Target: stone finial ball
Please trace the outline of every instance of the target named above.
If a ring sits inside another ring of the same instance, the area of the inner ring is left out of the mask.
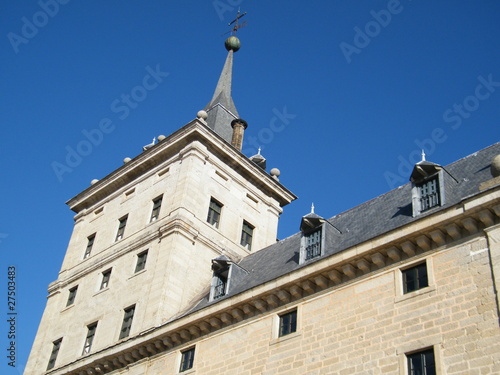
[[[270,174],[273,176],[279,177],[280,175],[280,170],[277,168],[273,168],[270,170]]]
[[[233,50],[231,51],[236,52],[240,49],[241,44],[239,39],[238,38],[234,36],[230,36],[230,37],[226,39],[225,43],[225,47],[227,51]]]
[[[206,120],[208,117],[208,115],[206,111],[202,110],[201,110],[197,112],[197,118],[202,118],[200,119]]]
[[[99,181],[98,179],[94,179],[91,181],[91,185],[93,185]]]
[[[493,177],[497,177],[500,176],[500,155],[496,155],[498,156],[494,157],[491,163],[490,170]]]
[[[131,158],[127,157],[123,159],[123,161],[125,164],[130,162],[131,160]]]
[[[163,135],[159,135],[157,138],[159,142],[163,141],[166,137]]]

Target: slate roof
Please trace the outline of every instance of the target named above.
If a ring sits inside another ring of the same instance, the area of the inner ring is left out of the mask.
[[[234,283],[227,295],[213,302],[208,302],[208,296],[204,297],[191,311],[192,312],[240,293],[294,271],[313,262],[343,251],[385,233],[450,207],[471,196],[479,193],[479,184],[492,178],[490,171],[491,160],[500,153],[500,142],[495,144],[444,167],[445,199],[444,204],[416,217],[412,217],[412,184],[408,183],[327,220],[331,225],[325,224],[325,254],[319,258],[304,264],[299,264],[299,255],[301,234],[297,233],[268,247],[254,253],[242,259],[238,265],[248,272],[238,283]]]
[[[228,142],[231,143],[232,133],[231,122],[239,117],[239,116],[231,95],[232,78],[233,52],[231,49],[228,54],[218,82],[212,99],[205,109],[208,115],[207,121],[207,125]]]

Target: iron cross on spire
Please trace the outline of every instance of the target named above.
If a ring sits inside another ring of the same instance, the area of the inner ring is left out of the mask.
[[[228,23],[228,26],[234,25],[231,30],[221,35],[225,35],[226,34],[231,33],[231,35],[236,35],[237,30],[242,27],[246,26],[247,22],[248,21],[245,21],[241,24],[239,24],[239,22],[240,18],[241,18],[247,14],[247,12],[241,13],[239,9],[236,16],[236,17],[234,20]]]

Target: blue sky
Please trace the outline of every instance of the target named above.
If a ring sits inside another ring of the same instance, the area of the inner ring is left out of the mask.
[[[208,0],[204,1],[134,0],[83,1],[73,0],[6,0],[0,6],[2,107],[2,144],[0,151],[3,171],[0,226],[1,274],[0,293],[7,294],[7,266],[16,266],[16,368],[10,368],[4,355],[0,358],[1,373],[22,372],[45,305],[48,284],[56,279],[73,226],[73,213],[63,203],[90,185],[92,178],[100,179],[120,166],[124,157],[135,157],[156,135],[168,135],[190,121],[210,100],[225,59],[224,38],[239,6],[249,24],[237,32],[243,47],[234,56],[233,97],[241,117],[249,123],[243,150],[250,157],[261,147],[269,167],[281,169],[280,181],[300,198],[285,208],[280,223],[280,239],[297,232],[301,217],[309,212],[312,201],[320,216],[331,217],[408,182],[410,170],[424,148],[428,160],[445,165],[498,141],[500,112],[500,3],[493,0],[288,1]],[[6,297],[0,306],[0,344],[3,354],[9,348]],[[89,134],[95,134],[94,143],[88,143]],[[149,73],[155,80],[143,81]],[[127,94],[137,100],[124,101]]]

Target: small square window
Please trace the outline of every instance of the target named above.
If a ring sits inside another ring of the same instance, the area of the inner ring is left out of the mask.
[[[403,284],[403,292],[406,294],[429,286],[428,281],[428,277],[427,266],[426,261],[415,266],[402,270]]]
[[[207,222],[213,226],[217,228],[218,228],[219,224],[223,205],[219,202],[212,198],[210,202],[207,219]]]
[[[408,375],[436,375],[435,365],[435,361],[433,347],[422,351],[409,354],[407,354],[408,371]]]
[[[182,372],[193,368],[195,351],[195,347],[189,349],[182,352],[181,353],[181,362],[179,372]]]
[[[136,265],[135,272],[136,273],[144,269],[145,268],[148,252],[147,250],[137,255],[137,261]]]
[[[92,324],[87,327],[88,329],[86,338],[83,349],[82,354],[83,355],[90,353],[92,345],[94,339],[97,326],[97,322]]]
[[[78,288],[78,286],[76,286],[70,289],[69,288],[69,293],[67,302],[66,306],[69,306],[73,304],[75,300]]]
[[[151,215],[150,220],[150,222],[156,221],[158,219],[161,207],[162,201],[162,196],[159,197],[153,200],[153,206]]]
[[[288,312],[279,316],[279,337],[285,336],[292,333],[296,332],[297,328],[297,310],[293,310],[293,311]]]
[[[102,278],[100,288],[100,290],[107,288],[109,285],[111,273],[111,269],[108,269],[102,273]]]
[[[61,346],[62,340],[62,338],[59,339],[53,342],[53,345],[51,353],[47,367],[47,371],[53,368],[54,368],[57,357]]]
[[[115,241],[118,241],[122,239],[124,235],[125,229],[127,223],[128,215],[120,219],[119,220],[119,225],[116,236]]]
[[[241,236],[240,244],[248,250],[251,250],[252,240],[253,236],[254,226],[245,221],[243,221],[242,231]]]
[[[87,246],[85,251],[84,256],[83,258],[85,259],[89,257],[91,253],[95,239],[96,234],[94,232],[94,234],[88,237],[88,239]]]
[[[124,318],[122,324],[122,326],[120,332],[119,339],[121,339],[129,336],[131,329],[133,318],[135,311],[135,305],[128,308],[124,309]]]

